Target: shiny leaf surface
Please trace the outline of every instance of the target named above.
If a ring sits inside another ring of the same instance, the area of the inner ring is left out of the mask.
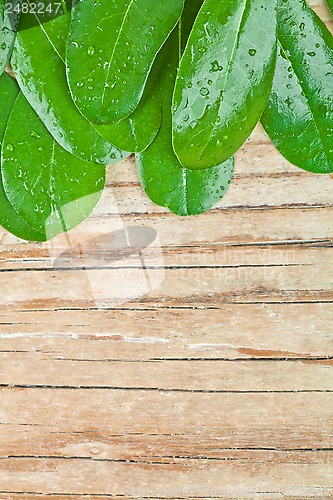
[[[276,58],[276,25],[275,0],[230,0],[218,2],[214,0],[206,0],[199,12],[182,58],[175,86],[173,112],[173,143],[175,151],[182,165],[189,168],[206,168],[221,163],[234,154],[250,134],[260,118],[268,99],[272,83]]]
[[[105,140],[99,132],[82,116],[73,103],[67,83],[64,60],[70,17],[70,12],[57,18],[45,24],[40,24],[34,27],[20,31],[17,34],[13,52],[12,65],[20,87],[26,98],[37,113],[57,142],[70,153],[84,160],[103,164],[114,163],[128,154],[121,151]]]
[[[9,19],[9,17],[6,11],[6,0],[0,0],[0,74],[3,73],[10,57],[12,50],[15,38],[15,33]]]
[[[154,139],[160,127],[161,121],[161,100],[158,88],[156,71],[153,68],[150,74],[142,97],[137,108],[128,116],[122,120],[109,125],[100,125],[95,127],[103,137],[113,143],[120,149],[133,152],[139,152],[145,150]]]
[[[141,182],[146,192],[152,201],[169,209],[176,214],[182,216],[200,214],[210,209],[212,205],[225,195],[232,177],[234,163],[232,158],[228,160],[219,166],[201,170],[193,170],[182,167],[174,153],[172,146],[172,122],[170,112],[174,84],[179,62],[179,40],[185,38],[181,28],[177,28],[160,53],[161,65],[161,75],[160,84],[162,100],[162,125],[156,138],[147,150],[137,156],[138,169]],[[188,5],[192,10],[194,5],[200,6],[201,1],[186,3],[184,15],[188,14]]]
[[[19,216],[10,203],[6,196],[3,186],[1,173],[0,176],[0,225],[13,234],[18,237],[27,240],[42,241],[46,240],[43,234],[35,230],[30,226]],[[2,146],[2,142],[9,116],[19,92],[19,89],[16,83],[11,77],[6,74],[0,75],[0,100],[1,104],[0,113],[0,153]]]
[[[183,0],[115,0],[97,2],[93,0],[79,0],[72,11],[72,22],[67,53],[68,78],[74,100],[81,112],[93,123],[106,124],[121,120],[135,110],[141,98],[149,72],[157,53],[179,19],[183,6]]]
[[[42,122],[26,100],[21,92],[16,100],[7,123],[3,141],[1,174],[4,190],[9,202],[20,217],[29,225],[48,239],[62,232],[67,231],[82,222],[91,212],[99,199],[105,180],[105,167],[80,160],[61,148],[46,129]]]
[[[278,21],[279,53],[277,63],[277,67],[272,90],[266,109],[261,119],[263,125],[267,133],[278,149],[291,163],[303,169],[317,173],[328,173],[333,171],[333,38],[324,24],[304,0],[287,0],[279,2]]]

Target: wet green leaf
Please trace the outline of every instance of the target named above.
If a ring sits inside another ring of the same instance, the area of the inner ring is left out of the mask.
[[[45,237],[26,223],[17,213],[13,208],[6,196],[3,186],[1,172],[0,168],[0,225],[16,236],[25,240],[44,241]],[[6,74],[0,75],[0,100],[1,104],[0,113],[0,153],[2,146],[2,142],[7,122],[13,106],[18,95],[19,89],[15,81],[11,77]]]
[[[103,137],[113,143],[120,149],[133,152],[139,152],[145,150],[154,139],[160,127],[161,121],[161,100],[158,88],[156,71],[153,68],[149,76],[143,95],[137,108],[128,116],[122,120],[109,125],[100,125],[95,127]]]
[[[128,155],[115,147],[106,140],[102,136],[78,111],[72,100],[67,83],[64,60],[70,17],[70,12],[51,21],[17,32],[12,59],[12,65],[20,87],[27,99],[58,143],[69,152],[81,159],[102,164],[113,163]]]
[[[183,0],[121,0],[114,2],[87,0],[79,0],[72,11],[72,22],[67,54],[68,78],[74,100],[81,112],[92,122],[100,124],[108,124],[125,118],[136,108],[141,98],[149,72],[157,53],[179,19],[183,6]],[[93,92],[88,87],[94,87]]]
[[[186,23],[181,23],[180,27],[176,29],[162,50],[156,63],[160,63],[160,85],[162,100],[162,124],[159,132],[154,141],[146,151],[137,156],[138,169],[141,182],[146,192],[152,201],[160,205],[167,207],[176,214],[182,216],[200,214],[210,209],[212,205],[225,195],[231,180],[234,162],[232,157],[221,165],[207,169],[195,170],[182,167],[174,153],[172,146],[172,121],[170,112],[173,90],[180,57],[179,48],[179,40],[183,41],[186,37],[187,32]],[[195,6],[199,8],[202,1],[185,2],[184,17],[187,21],[191,13],[195,17]]]
[[[43,234],[43,239],[48,239],[62,232],[70,230],[84,220],[91,212],[99,199],[105,180],[105,167],[80,160],[61,148],[46,129],[42,122],[26,100],[21,92],[15,102],[8,120],[3,141],[1,170],[3,186],[7,199],[19,216],[36,231]]]
[[[278,21],[279,53],[277,63],[277,67],[272,90],[266,109],[261,119],[262,124],[279,151],[293,164],[303,169],[317,173],[328,173],[333,171],[333,38],[324,24],[304,0],[287,0],[279,2]]]
[[[206,0],[199,12],[182,58],[175,86],[173,112],[173,143],[175,151],[182,165],[189,168],[206,168],[221,163],[234,154],[250,134],[257,123],[265,107],[271,88],[276,58],[276,25],[275,0],[264,2],[260,0],[230,0],[224,1]]]
[[[3,73],[8,62],[11,54],[14,43],[15,37],[15,33],[6,10],[6,0],[0,0],[0,74]]]

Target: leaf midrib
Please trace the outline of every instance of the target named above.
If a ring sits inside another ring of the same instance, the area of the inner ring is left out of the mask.
[[[184,194],[183,201],[183,206],[184,212],[187,216],[188,214],[188,210],[189,206],[188,201],[188,173],[187,168],[181,166],[181,170],[182,184]],[[178,69],[183,54],[182,47],[182,33],[183,35],[182,29],[183,25],[182,20],[182,16],[179,21],[178,34]]]
[[[34,14],[42,31],[48,40],[50,44],[63,63],[65,64],[65,60],[64,59],[57,49],[50,37],[45,29],[43,25],[43,23],[41,23],[39,18],[37,14]],[[29,5],[31,6],[31,2],[32,1],[28,0]]]
[[[108,82],[110,73],[111,64],[113,60],[115,53],[117,47],[119,43],[120,37],[122,34],[123,29],[130,10],[135,0],[130,0],[130,1],[126,10],[116,39],[115,42],[109,62],[106,77],[106,83]],[[102,110],[104,106],[105,97],[106,93],[107,85],[104,85],[103,92],[101,98],[100,108],[97,121],[98,119],[99,121]]]
[[[231,65],[234,59],[235,52],[238,45],[239,40],[240,36],[240,29],[246,9],[248,4],[248,0],[244,0],[244,5],[242,10],[237,28],[237,32],[235,38],[235,40],[230,56],[226,70],[224,81],[222,88],[223,94],[224,95],[226,85],[230,72]],[[205,146],[202,151],[198,159],[199,163],[200,162],[211,140],[215,130],[215,126],[213,126],[211,130],[207,141]],[[218,101],[218,111],[220,110],[222,101],[221,96]]]
[[[321,133],[316,121],[314,112],[312,108],[311,100],[305,91],[302,85],[300,77],[296,69],[297,65],[296,63],[296,68],[293,63],[289,57],[280,38],[278,34],[278,42],[285,57],[291,66],[293,70],[308,105],[309,111],[310,111],[312,120],[318,135],[318,136],[326,162],[326,167],[329,174],[329,159],[327,155],[325,147],[323,142]]]

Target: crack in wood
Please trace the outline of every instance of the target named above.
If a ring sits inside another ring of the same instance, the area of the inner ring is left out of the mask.
[[[144,269],[151,270],[161,270],[165,269],[170,270],[180,270],[184,269],[188,270],[199,269],[227,269],[250,268],[268,268],[291,267],[311,267],[313,264],[289,263],[283,263],[279,264],[246,264],[224,265],[189,265],[169,266],[171,265],[152,266],[146,265]],[[0,269],[0,273],[27,272],[53,272],[72,271],[115,270],[129,269],[140,270],[144,267],[140,266],[86,266],[82,267],[82,266],[49,267],[37,268],[20,268]]]
[[[106,386],[102,385],[98,386],[92,385],[60,385],[38,384],[0,384],[0,389],[6,389],[10,390],[17,389],[48,389],[71,390],[99,390],[122,391],[141,391],[146,392],[187,393],[218,394],[276,394],[321,393],[332,393],[332,390],[324,389],[279,390],[220,390],[198,389],[172,388],[146,387],[132,387],[110,386]]]

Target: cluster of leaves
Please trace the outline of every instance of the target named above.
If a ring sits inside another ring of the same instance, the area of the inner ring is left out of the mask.
[[[0,195],[0,224],[22,239],[43,241],[76,226],[90,214],[98,200],[105,183],[105,167],[135,152],[141,184],[151,200],[179,215],[193,215],[206,211],[225,194],[232,177],[235,154],[260,120],[277,149],[294,165],[314,173],[331,173],[333,169],[333,37],[305,0],[95,0],[61,1],[61,14],[48,18],[32,10],[33,3],[28,0],[28,14],[22,10],[17,31],[8,15],[5,0],[0,0],[0,134],[1,156]],[[15,79],[3,72],[10,58]],[[326,0],[332,9],[333,0]]]

